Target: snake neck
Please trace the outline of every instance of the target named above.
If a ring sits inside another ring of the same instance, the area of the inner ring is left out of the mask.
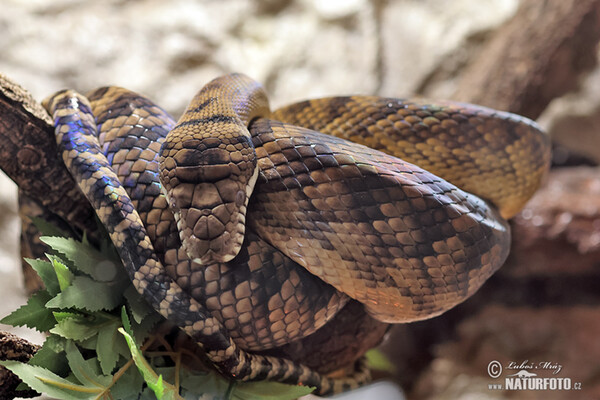
[[[183,247],[190,258],[201,264],[209,264],[215,262],[228,262],[239,253],[244,237],[247,205],[258,176],[257,157],[247,128],[252,120],[269,114],[267,95],[258,83],[243,75],[236,74],[218,78],[210,82],[195,96],[173,130],[169,132],[161,149],[160,159],[161,183],[177,222]]]

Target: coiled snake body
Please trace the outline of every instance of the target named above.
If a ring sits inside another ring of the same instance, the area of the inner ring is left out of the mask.
[[[316,386],[321,394],[342,390],[368,379],[364,368],[345,379],[329,379],[308,368],[282,359],[252,353],[299,340],[323,326],[351,299],[361,302],[372,317],[385,322],[406,322],[432,317],[468,298],[504,262],[509,250],[510,233],[505,219],[517,212],[535,191],[549,162],[549,141],[533,122],[507,113],[459,103],[437,103],[357,96],[313,100],[292,105],[270,114],[266,94],[257,83],[237,73],[213,80],[196,96],[177,124],[162,109],[143,97],[121,88],[101,88],[85,97],[71,91],[58,92],[44,103],[55,120],[57,139],[65,163],[105,224],[136,289],[160,312],[196,340],[219,370],[240,380],[265,379]]]

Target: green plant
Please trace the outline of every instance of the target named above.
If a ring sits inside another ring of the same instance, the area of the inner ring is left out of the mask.
[[[312,392],[312,388],[268,382],[243,383],[227,379],[202,361],[202,356],[174,344],[173,334],[166,321],[147,304],[132,286],[113,247],[106,238],[97,249],[84,239],[80,241],[62,236],[37,221],[41,230],[53,234],[40,239],[54,251],[47,255],[48,260],[27,260],[43,281],[45,289],[33,295],[26,304],[3,319],[2,323],[17,326],[26,326],[49,334],[42,347],[28,363],[12,361],[0,361],[1,365],[18,375],[24,383],[33,389],[58,399],[249,399],[293,399]],[[184,363],[183,359],[193,359],[195,363]]]

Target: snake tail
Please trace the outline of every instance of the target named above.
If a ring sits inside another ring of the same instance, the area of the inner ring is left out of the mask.
[[[160,165],[161,171],[160,179],[179,227],[182,244],[189,257],[200,264],[208,264],[212,262],[228,262],[239,253],[244,239],[247,206],[258,176],[256,155],[247,127],[254,118],[269,115],[267,95],[259,84],[240,73],[210,81],[194,98],[177,124],[169,133],[161,149]]]
[[[44,101],[44,105],[54,119],[57,144],[65,164],[96,211],[99,218],[106,228],[137,291],[163,316],[177,325],[203,347],[207,356],[221,373],[239,380],[271,380],[285,383],[316,387],[316,393],[327,394],[351,389],[365,383],[371,378],[363,360],[359,361],[354,374],[348,377],[337,379],[328,378],[307,367],[285,359],[248,353],[240,349],[231,339],[221,323],[208,312],[204,306],[179,287],[168,275],[156,255],[149,237],[131,200],[100,148],[97,138],[97,128],[88,99],[73,91],[62,91]]]

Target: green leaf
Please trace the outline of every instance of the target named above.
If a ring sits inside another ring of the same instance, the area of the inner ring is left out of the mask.
[[[133,285],[129,285],[129,287],[124,291],[124,296],[129,306],[129,310],[135,322],[139,323],[148,315],[155,312],[154,310],[144,299],[136,290]]]
[[[117,364],[119,357],[121,354],[129,356],[127,345],[122,335],[119,334],[118,329],[120,326],[119,320],[116,320],[101,327],[98,332],[98,338],[96,347],[96,351],[102,372],[106,375],[111,374]]]
[[[85,363],[90,370],[97,376],[103,376],[99,363],[99,361],[97,357],[92,356],[92,357],[85,359],[84,360]],[[79,350],[81,350],[78,345],[77,346]]]
[[[15,392],[23,391],[27,391],[34,390],[26,384],[27,383],[21,382],[20,382],[15,389]]]
[[[124,336],[130,350],[133,360],[147,385],[153,390],[159,400],[163,399],[167,400],[174,399],[180,399],[177,389],[172,385],[163,381],[162,376],[157,375],[143,355],[131,335],[131,329],[126,313],[123,311],[123,323],[124,327],[119,328],[119,332]]]
[[[134,321],[131,325],[135,340],[140,343],[144,342],[146,338],[148,338],[150,334],[154,329],[159,322],[165,321],[164,317],[157,313],[158,312],[154,312],[144,318],[140,324],[138,324]]]
[[[124,331],[130,336],[133,336],[133,332],[131,326],[130,320],[125,307],[123,306],[121,309],[121,319]],[[127,341],[128,345],[129,347],[129,341]]]
[[[158,400],[162,400],[165,399],[165,390],[164,383],[162,377],[162,375],[159,375],[157,380],[156,381],[152,381],[151,383],[147,381],[146,382],[156,395]]]
[[[181,386],[186,392],[186,398],[196,398],[200,394],[210,395],[216,398],[221,398],[229,391],[231,399],[242,400],[291,400],[310,394],[315,388],[302,386],[290,385],[274,382],[251,382],[247,383],[227,380],[217,373],[212,371],[199,373],[193,373],[183,369],[180,374]]]
[[[63,338],[59,336],[55,335],[49,335],[45,342],[43,346],[46,346],[53,351],[57,353],[64,352],[65,350],[66,340]]]
[[[367,364],[370,369],[378,370],[383,371],[390,372],[394,373],[396,370],[396,366],[378,349],[370,349],[365,355],[367,360]]]
[[[51,311],[45,307],[46,304],[51,298],[50,294],[45,290],[41,290],[30,297],[27,303],[7,316],[0,320],[0,323],[16,326],[25,326],[44,332],[49,330],[57,323]]]
[[[42,346],[29,361],[28,364],[43,367],[59,375],[64,376],[68,373],[68,363],[64,352],[65,340],[57,335],[49,335]]]
[[[119,332],[124,336],[135,364],[148,386],[156,393],[157,397],[162,396],[161,386],[162,388],[162,379],[160,379],[160,387],[158,386],[159,378],[142,354],[131,334],[131,328],[127,317],[127,323],[123,323],[124,327],[119,328]]]
[[[58,323],[50,332],[65,338],[80,341],[88,339],[97,334],[99,330],[98,323],[81,316],[61,319]]]
[[[160,321],[164,321],[164,317],[157,313],[144,299],[135,289],[131,284],[125,292],[124,296],[127,301],[128,306],[127,308],[130,312],[133,319],[131,322],[131,329],[133,336],[137,342],[143,342],[148,337],[150,332]]]
[[[121,311],[122,327],[118,328],[118,330],[124,337],[134,362],[147,384],[152,388],[155,386],[158,381],[158,377],[141,352],[133,336],[130,320],[125,308],[124,306]]]
[[[144,381],[137,368],[132,366],[125,371],[111,388],[111,393],[114,399],[129,400],[138,400],[138,397],[143,389]]]
[[[61,291],[65,290],[71,283],[73,279],[74,275],[62,261],[57,257],[47,254],[46,256],[49,258],[55,271],[56,275],[58,279],[59,286]]]
[[[230,382],[217,373],[212,371],[208,372],[192,372],[184,368],[180,373],[180,385],[186,392],[185,398],[188,399],[197,398],[198,394],[204,394],[211,395],[216,398],[222,398],[223,396],[228,390],[230,386]]]
[[[49,222],[42,218],[29,216],[28,217],[34,225],[43,236],[47,236],[68,237],[72,235],[70,233],[61,229],[54,224]]]
[[[74,268],[90,276],[99,282],[107,282],[115,280],[120,274],[122,268],[121,261],[112,249],[106,249],[104,253],[100,252],[86,242],[80,242],[72,238],[54,237],[41,237],[40,240],[49,246],[54,250],[64,255],[72,264]]]
[[[25,258],[25,260],[36,272],[40,277],[46,288],[46,289],[51,296],[54,296],[60,292],[60,288],[57,276],[53,266],[51,262],[43,260],[37,259],[36,260],[32,259]]]
[[[0,364],[14,373],[25,383],[35,390],[57,399],[63,400],[78,399],[91,399],[96,398],[98,394],[102,392],[101,388],[78,385],[63,378],[44,368],[15,361],[0,361]]]
[[[83,314],[79,312],[63,311],[55,311],[57,312],[53,312],[53,314],[57,322],[60,322],[67,319],[74,318],[83,318],[87,317]]]
[[[98,338],[98,334],[93,336],[87,339],[80,341],[77,342],[78,346],[80,349],[85,350],[95,351],[97,347]],[[98,325],[98,330],[99,332],[103,325]]]
[[[262,382],[238,382],[234,388],[232,395],[232,399],[243,400],[293,400],[311,393],[316,389],[312,387],[295,385],[291,385],[275,382]]]
[[[89,311],[110,310],[119,306],[122,301],[122,291],[127,283],[123,282],[119,285],[112,285],[102,282],[98,282],[86,276],[81,275],[74,277],[71,285],[65,288],[55,297],[47,303],[47,307],[54,308],[71,308],[84,309]]]
[[[89,362],[86,362],[73,341],[67,341],[65,349],[68,362],[72,372],[82,385],[93,387],[97,387],[106,390],[112,381],[112,376],[100,375],[91,366]]]

